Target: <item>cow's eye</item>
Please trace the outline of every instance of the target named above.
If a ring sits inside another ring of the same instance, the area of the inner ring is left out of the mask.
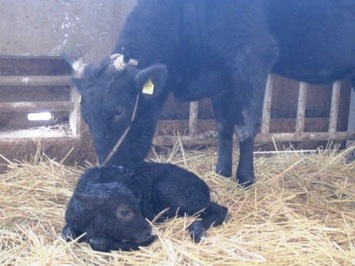
[[[115,115],[118,116],[120,116],[125,113],[125,110],[122,108],[117,108],[115,111]]]
[[[123,108],[117,107],[114,112],[113,118],[115,122],[117,122],[121,119],[125,112],[125,110]]]

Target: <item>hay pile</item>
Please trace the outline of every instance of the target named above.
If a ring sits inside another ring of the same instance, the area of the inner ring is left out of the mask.
[[[291,153],[278,153],[272,156],[257,156],[256,167],[257,185],[251,189],[246,191],[236,186],[233,180],[223,179],[212,172],[216,157],[214,149],[197,152],[186,152],[179,148],[164,157],[156,156],[155,161],[171,161],[197,173],[211,186],[213,199],[229,208],[231,216],[222,226],[211,228],[208,232],[208,236],[199,244],[192,243],[185,229],[192,220],[191,217],[173,219],[160,224],[153,224],[160,238],[150,246],[136,252],[114,252],[107,254],[92,251],[87,244],[65,243],[60,236],[65,208],[82,168],[68,167],[46,158],[30,163],[11,163],[8,173],[0,175],[0,265],[174,265],[355,265],[355,162],[345,165],[344,160],[347,151],[337,152],[332,150],[320,151],[313,154]]]

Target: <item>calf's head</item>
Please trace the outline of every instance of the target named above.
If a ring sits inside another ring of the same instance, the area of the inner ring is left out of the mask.
[[[142,70],[137,69],[138,62],[132,59],[126,60],[124,56],[120,54],[114,54],[97,65],[95,64],[85,64],[79,61],[68,60],[75,72],[75,76],[72,80],[81,95],[81,109],[82,115],[90,130],[95,143],[95,147],[100,165],[106,160],[113,148],[117,143],[119,139],[123,136],[122,141],[129,130],[129,128],[136,113],[149,112],[149,110],[142,110],[144,104],[155,99],[162,91],[165,84],[167,73],[165,66],[159,65],[153,65]],[[129,163],[136,160],[144,160],[145,153],[141,159],[139,154],[135,154],[135,147],[130,147],[129,152],[120,152],[120,149],[106,164],[116,164],[120,165]],[[130,145],[127,140],[123,145]]]
[[[134,243],[140,244],[144,242],[149,241],[155,238],[150,225],[143,216],[137,201],[133,194],[124,187],[122,191],[121,188],[117,189],[117,184],[111,183],[93,185],[90,190],[97,193],[77,193],[75,196],[79,206],[89,211],[88,213],[93,213],[95,217],[82,217],[83,220],[88,219],[92,219],[96,221],[87,221],[92,224],[88,233],[88,237],[95,237],[95,235],[103,235],[116,241],[128,241]]]

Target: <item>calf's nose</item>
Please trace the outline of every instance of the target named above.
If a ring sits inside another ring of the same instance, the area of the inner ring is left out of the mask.
[[[139,244],[145,245],[149,244],[154,241],[157,237],[157,234],[151,229],[146,229],[136,238],[136,242]]]

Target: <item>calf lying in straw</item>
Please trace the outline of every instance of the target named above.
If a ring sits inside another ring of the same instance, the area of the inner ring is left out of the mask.
[[[209,187],[195,174],[171,164],[160,164],[143,162],[128,168],[122,167],[114,167],[94,168],[86,170],[79,180],[73,195],[69,202],[65,216],[66,224],[62,232],[63,238],[69,241],[87,233],[79,240],[87,241],[94,250],[107,252],[111,250],[136,250],[141,246],[149,245],[155,239],[150,225],[146,219],[151,220],[158,214],[165,210],[158,220],[160,221],[169,217],[199,214],[200,219],[193,222],[187,229],[195,242],[200,242],[209,227],[219,225],[224,221],[227,215],[227,208],[210,201]]]

